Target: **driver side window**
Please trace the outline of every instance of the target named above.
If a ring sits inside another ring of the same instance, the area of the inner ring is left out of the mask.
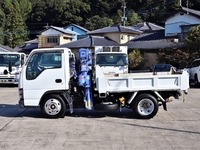
[[[33,54],[30,60],[27,65],[26,76],[27,80],[32,80],[38,77],[44,70],[48,69],[61,68],[61,53],[36,53],[38,54]]]

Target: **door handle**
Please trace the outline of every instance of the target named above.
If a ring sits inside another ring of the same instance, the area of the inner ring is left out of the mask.
[[[56,84],[57,83],[61,83],[63,81],[60,79],[55,79]]]

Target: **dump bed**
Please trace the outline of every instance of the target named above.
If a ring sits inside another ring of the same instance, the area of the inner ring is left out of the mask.
[[[165,72],[163,73],[155,73],[151,72],[143,73],[138,73],[118,74],[103,74],[100,68],[97,65],[96,70],[96,89],[100,92],[98,93],[115,92],[130,92],[146,90],[159,91],[165,91],[182,90],[187,91],[189,87],[189,75],[187,71],[183,71],[183,73],[181,74],[170,74]]]

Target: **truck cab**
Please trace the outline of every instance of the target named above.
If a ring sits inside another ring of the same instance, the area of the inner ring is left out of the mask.
[[[70,49],[64,48],[49,48],[47,49],[36,49],[32,51],[27,60],[21,72],[20,77],[20,81],[18,87],[19,87],[20,99],[20,105],[35,106],[39,105],[41,97],[42,97],[44,93],[52,91],[61,91],[67,89],[69,89],[69,81],[73,74],[72,62],[70,61],[73,59],[74,55],[71,51]],[[23,100],[25,99],[26,101]]]
[[[102,72],[106,74],[111,74],[124,73],[128,73],[128,62],[127,47],[125,46],[117,46],[119,47],[113,46],[109,46],[105,47],[99,46],[100,47],[95,47],[95,63],[94,63],[96,70],[97,68],[101,69]]]
[[[1,52],[0,55],[0,84],[18,84],[19,75],[23,65],[26,60],[26,55],[24,53],[12,52]]]

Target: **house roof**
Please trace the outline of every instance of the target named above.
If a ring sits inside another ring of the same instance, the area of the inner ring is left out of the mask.
[[[140,34],[143,32],[138,30],[137,30],[133,28],[120,26],[121,25],[115,25],[117,26],[112,26],[106,27],[99,29],[88,32],[89,35],[101,34],[108,33],[125,33]]]
[[[131,40],[124,44],[125,45],[129,47],[129,49],[154,49],[171,48],[176,48],[181,47],[185,44],[178,42],[180,43],[175,42],[173,38],[169,39],[164,37],[164,31],[157,31],[159,32],[152,33],[148,33],[140,35],[137,37]]]
[[[80,29],[81,30],[86,31],[84,32],[88,32],[90,31],[85,28],[75,24],[72,23],[67,26],[63,28],[65,29],[69,27],[72,26],[73,26]]]
[[[0,49],[5,50],[3,51],[15,52],[15,50],[14,49],[7,46],[6,46],[0,44]]]
[[[152,40],[165,39],[165,31],[163,30],[164,31],[159,31],[151,33],[145,33],[138,36],[131,40],[132,41],[147,41]]]
[[[162,39],[160,40],[143,41],[132,41],[125,44],[127,46],[128,46],[129,49],[144,49],[148,50],[157,49],[174,48],[179,48],[184,46],[184,43],[179,43],[173,42],[173,39]]]
[[[32,50],[38,48],[38,43],[32,43],[30,44],[25,46],[20,49],[25,50],[30,50],[28,49]]]
[[[116,42],[108,38],[104,37],[94,36],[90,36],[90,37],[82,39],[75,41],[65,44],[63,44],[55,47],[59,47],[74,48],[78,48],[82,47],[84,48],[98,46],[117,46],[121,45]]]
[[[62,27],[50,26],[50,27],[46,29],[39,32],[38,34],[42,34],[41,33],[46,31],[50,29],[53,29],[62,33],[67,34],[74,35],[74,33],[66,30],[63,28]]]
[[[25,44],[27,44],[38,43],[38,39],[37,38],[32,40],[26,41],[25,40]]]
[[[132,27],[137,30],[144,31],[144,32],[147,31],[153,31],[164,30],[165,28],[149,22],[142,22],[144,23],[139,23],[136,25]]]
[[[91,36],[87,38],[82,39],[65,44],[57,46],[55,47],[77,48],[82,48],[80,47],[87,48],[97,46],[118,46],[122,45],[124,46],[128,46],[129,49],[154,49],[169,48],[173,48],[182,47],[183,45],[183,43],[178,43],[174,42],[174,39],[169,39],[165,38],[164,33],[164,31],[159,31],[152,33],[148,33],[142,34],[135,38],[131,40],[124,44],[119,44],[116,42],[110,39],[105,37],[95,36]]]
[[[175,11],[171,14],[167,15],[167,17],[166,17],[161,21],[164,22],[169,18],[170,18],[174,15],[181,12],[192,15],[198,18],[200,18],[200,11],[188,8],[181,6],[180,5],[180,9],[176,11]]]
[[[181,9],[182,11],[187,12],[196,16],[200,17],[200,11],[188,8],[182,6]]]

